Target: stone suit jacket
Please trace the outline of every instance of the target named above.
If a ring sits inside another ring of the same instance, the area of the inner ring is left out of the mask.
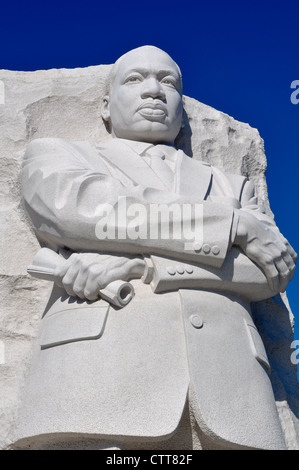
[[[70,142],[49,138],[30,142],[25,156],[22,177],[24,203],[40,243],[57,251],[64,247],[74,250],[143,255],[155,273],[150,285],[135,279],[135,298],[121,311],[108,305],[105,301],[85,302],[68,297],[61,289],[55,286],[42,322],[40,335],[33,355],[32,366],[25,383],[16,440],[43,436],[48,440],[67,434],[127,439],[167,439],[178,427],[188,396],[201,429],[216,441],[235,446],[272,449],[285,448],[268,372],[270,368],[265,350],[251,317],[250,301],[269,297],[275,293],[271,292],[261,271],[232,245],[237,223],[233,208],[249,211],[275,231],[275,223],[257,207],[253,184],[242,176],[228,175],[209,165],[190,158],[178,150],[172,190],[167,190],[159,178],[140,156],[149,144],[138,143],[139,151],[128,140],[112,139],[96,149],[83,142]],[[152,203],[203,204],[203,245],[185,249],[185,240],[142,239],[134,240],[98,240],[95,228],[99,219],[99,205],[104,204],[116,211],[123,196],[130,203],[141,203],[148,209]]]

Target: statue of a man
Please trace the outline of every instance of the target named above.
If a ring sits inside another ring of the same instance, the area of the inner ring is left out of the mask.
[[[103,103],[102,116],[113,138],[95,149],[86,142],[72,142],[51,138],[33,140],[28,146],[23,167],[23,194],[25,206],[41,244],[59,255],[62,261],[54,269],[55,286],[42,321],[41,332],[24,389],[17,436],[20,442],[42,446],[46,442],[93,438],[112,443],[119,448],[181,448],[245,448],[284,449],[285,445],[269,376],[270,366],[260,337],[251,317],[250,302],[268,298],[285,289],[294,272],[297,255],[270,218],[257,205],[253,184],[242,176],[227,174],[207,164],[191,158],[174,146],[183,123],[182,79],[179,67],[165,52],[151,45],[128,52],[114,64]],[[116,280],[130,281],[136,294],[122,309],[99,296],[99,292]]]

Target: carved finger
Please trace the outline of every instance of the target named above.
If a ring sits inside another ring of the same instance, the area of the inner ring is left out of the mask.
[[[72,297],[76,297],[76,295],[72,289],[72,286],[67,285],[63,285],[64,288],[67,294]]]
[[[281,236],[283,241],[286,247],[288,252],[292,258],[294,262],[295,263],[296,263],[298,255],[297,254],[288,241],[282,234]]]
[[[99,297],[99,293],[96,291],[91,291],[87,289],[89,288],[85,288],[84,291],[84,298],[90,301],[96,301]]]
[[[85,286],[84,290],[84,294],[85,298],[91,301],[96,301],[99,297],[99,291],[100,289],[95,274],[91,272],[88,277]]]
[[[284,292],[290,280],[290,277],[291,273],[288,267],[283,258],[282,258],[275,260],[275,265],[279,274],[280,279],[279,290],[280,292]]]
[[[284,260],[284,261],[288,267],[289,271],[289,279],[290,281],[293,277],[295,270],[296,265],[295,264],[293,260],[293,259],[289,253],[290,252],[286,252],[286,253],[282,255]]]
[[[269,262],[265,265],[264,270],[265,275],[267,278],[270,289],[274,292],[279,292],[279,274],[274,262],[270,263]]]
[[[84,291],[85,285],[84,277],[83,276],[79,274],[76,278],[73,285],[73,288],[72,288],[76,296],[83,300],[85,299]]]
[[[66,272],[66,270],[64,266],[57,266],[54,271],[54,280],[55,284],[59,286],[60,287],[64,287],[63,284],[62,280]]]
[[[287,248],[288,246],[288,251],[290,254],[295,264],[296,264],[298,256],[294,249],[293,249],[289,243],[288,242]]]
[[[292,278],[295,270],[296,264],[296,254],[286,239],[281,235],[279,241],[276,245],[277,248],[281,250],[281,256],[289,271],[288,276],[289,282]],[[284,266],[282,270],[282,275],[285,270]],[[276,258],[279,259],[279,257]]]
[[[72,296],[76,296],[77,295],[74,290],[73,287],[75,283],[76,279],[78,275],[78,269],[74,266],[71,265],[62,279],[62,282],[63,286],[68,294],[68,295]]]

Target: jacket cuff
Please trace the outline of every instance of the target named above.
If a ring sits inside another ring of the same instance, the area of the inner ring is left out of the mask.
[[[154,265],[152,261],[150,256],[146,256],[146,255],[144,256],[145,268],[144,273],[141,279],[143,283],[148,284],[152,281],[154,273]]]

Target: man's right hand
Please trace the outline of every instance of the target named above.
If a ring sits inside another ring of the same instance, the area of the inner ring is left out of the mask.
[[[62,265],[57,267],[54,274],[55,282],[66,290],[68,295],[78,297],[84,300],[96,301],[99,297],[99,291],[104,288],[110,283],[117,280],[128,281],[137,278],[141,278],[144,272],[145,264],[143,258],[129,258],[120,256],[91,253],[73,253]]]
[[[239,246],[246,255],[261,268],[267,278],[271,290],[275,292],[281,292],[285,291],[287,284],[292,278],[295,270],[295,266],[297,258],[297,254],[275,226],[271,227],[267,225],[248,212],[236,209],[235,211],[239,217],[236,236],[234,244]]]

